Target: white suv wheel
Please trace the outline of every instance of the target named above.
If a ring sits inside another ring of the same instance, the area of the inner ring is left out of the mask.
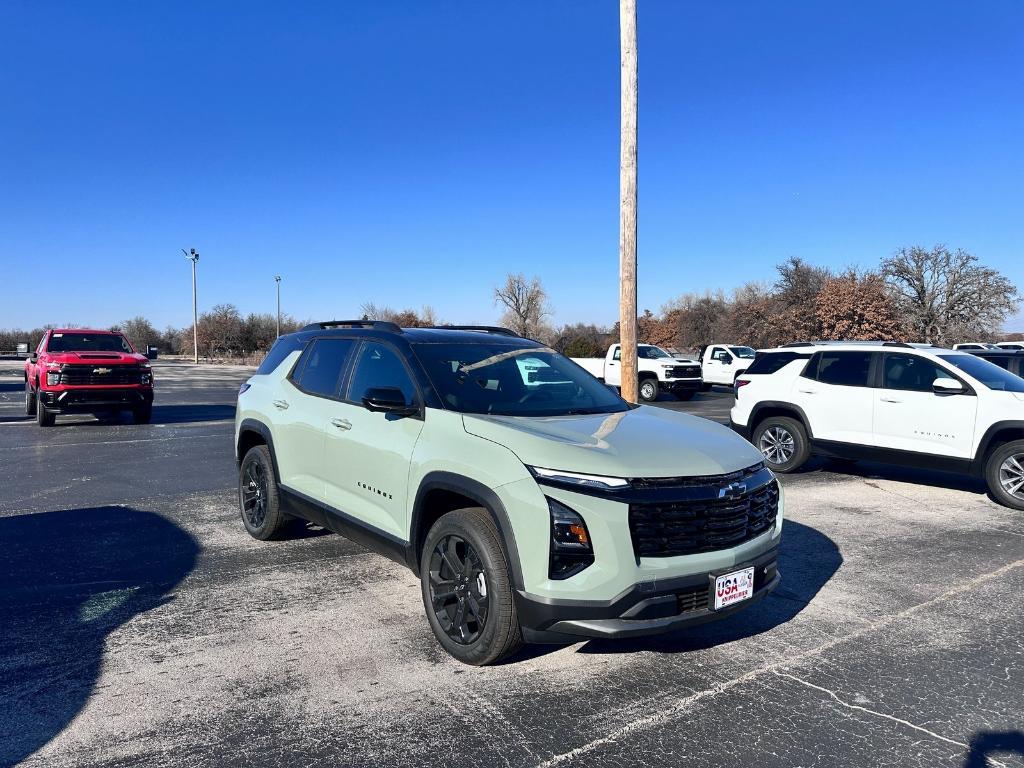
[[[1024,452],[1012,454],[1003,461],[999,469],[999,480],[1003,489],[1009,494],[1024,501]]]
[[[785,464],[791,460],[795,451],[795,441],[793,435],[783,427],[777,425],[771,427],[763,432],[758,442],[758,448],[767,459],[774,464]]]

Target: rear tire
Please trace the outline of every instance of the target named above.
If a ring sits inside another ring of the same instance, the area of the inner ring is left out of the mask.
[[[985,474],[988,487],[994,498],[1000,503],[1013,509],[1024,510],[1024,440],[1017,440],[1003,445],[992,452],[986,461]]]
[[[779,416],[768,418],[758,424],[752,435],[752,442],[764,456],[766,465],[774,472],[782,474],[794,471],[804,464],[809,456],[809,442],[805,428],[800,422],[792,418]]]
[[[658,399],[659,392],[659,384],[657,380],[652,378],[644,378],[639,383],[639,398],[645,402],[652,402]]]
[[[28,380],[25,381],[25,408],[27,416],[35,416],[37,411],[37,404],[36,395],[31,386]]]
[[[263,541],[281,538],[289,518],[281,511],[277,484],[275,478],[273,460],[267,445],[258,445],[251,448],[245,455],[239,468],[239,507],[243,524],[248,533],[255,538]]]
[[[523,643],[514,602],[508,568],[498,531],[489,513],[484,508],[466,508],[447,513],[438,520],[428,532],[420,558],[421,591],[427,618],[437,640],[450,655],[463,663],[478,666],[492,664],[515,652]]]

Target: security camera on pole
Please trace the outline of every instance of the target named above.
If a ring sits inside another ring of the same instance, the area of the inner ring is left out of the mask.
[[[200,256],[196,249],[193,248],[188,251],[181,249],[186,258],[192,262],[192,287],[194,354],[194,362],[198,364],[198,332],[197,309],[196,267]]]
[[[277,274],[274,278],[277,288],[277,323],[276,334],[278,338],[280,337],[281,323],[280,294],[280,290],[281,276]]]

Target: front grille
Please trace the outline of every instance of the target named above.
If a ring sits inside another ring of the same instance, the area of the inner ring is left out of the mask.
[[[699,377],[701,372],[699,366],[675,366],[669,370],[670,376],[678,378],[682,378]]]
[[[779,493],[777,481],[772,479],[769,483],[737,499],[634,503],[629,506],[629,523],[634,552],[637,557],[669,557],[728,549],[750,540],[770,529],[777,518]]]
[[[709,604],[710,586],[703,586],[701,587],[678,593],[677,596],[677,613],[684,613],[702,610],[706,610]]]
[[[142,369],[136,365],[69,365],[62,366],[61,371],[60,383],[67,385],[128,385],[141,383]]]

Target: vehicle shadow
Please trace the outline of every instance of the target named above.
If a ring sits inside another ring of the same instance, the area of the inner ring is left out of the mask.
[[[25,388],[25,382],[22,378],[17,379],[5,377],[6,378],[0,378],[0,392],[22,392]]]
[[[1014,731],[998,732],[992,731],[981,731],[975,733],[970,741],[968,754],[962,768],[986,768],[991,765],[995,764],[989,757],[1012,755],[1018,755],[1024,758],[1024,731]]]
[[[986,483],[983,479],[964,474],[944,472],[937,470],[863,461],[851,461],[821,458],[814,458],[795,474],[810,475],[824,471],[868,479],[882,479],[963,491],[985,495],[988,491]]]
[[[799,614],[838,570],[844,560],[834,541],[812,527],[792,521],[785,521],[778,562],[782,579],[780,585],[764,599],[725,619],[653,636],[619,640],[590,639],[578,649],[577,653],[600,654],[616,654],[643,651],[666,653],[681,653],[701,650],[763,633],[789,621]],[[558,645],[529,645],[508,660],[512,663],[558,650]]]
[[[129,620],[168,601],[175,586],[194,568],[200,548],[190,534],[158,514],[125,507],[99,507],[0,517],[0,666],[0,766],[16,765],[60,734],[87,702],[100,674],[107,636]]]
[[[158,424],[172,424],[192,422],[233,420],[235,416],[235,404],[214,403],[216,404],[184,404],[164,405],[154,404],[151,423]]]

